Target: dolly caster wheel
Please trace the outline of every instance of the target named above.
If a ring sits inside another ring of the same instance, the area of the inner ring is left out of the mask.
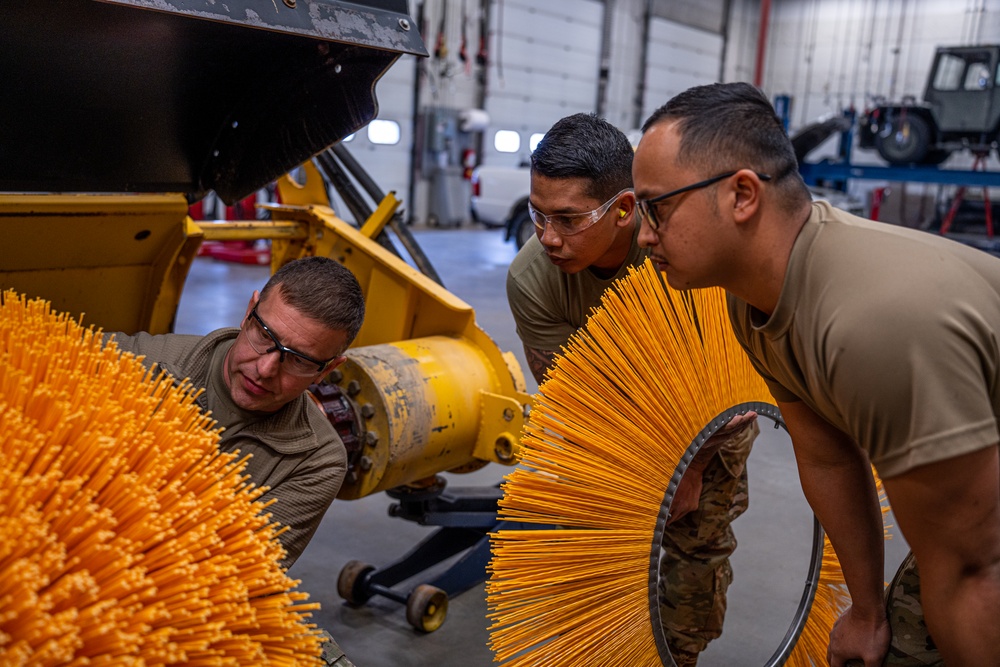
[[[448,597],[446,592],[436,587],[422,584],[414,588],[408,597],[406,604],[406,613],[407,621],[416,629],[428,633],[437,630],[443,623],[447,612],[448,602]]]
[[[358,582],[364,579],[371,572],[375,570],[375,566],[356,560],[350,560],[342,569],[338,577],[337,590],[341,598],[353,605],[361,605],[372,596],[356,589]]]

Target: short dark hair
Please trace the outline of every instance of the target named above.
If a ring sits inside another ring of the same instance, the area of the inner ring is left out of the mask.
[[[273,290],[277,289],[284,302],[303,315],[320,322],[329,329],[345,331],[348,335],[347,346],[353,341],[362,325],[365,312],[364,296],[356,277],[344,265],[325,257],[316,256],[298,259],[285,264],[274,273],[261,291],[260,298],[261,302]]]
[[[653,112],[641,128],[643,133],[658,123],[674,122],[681,138],[680,148],[676,157],[677,162],[702,168],[707,176],[738,168],[749,168],[775,177],[775,185],[796,199],[809,194],[797,170],[798,165],[793,147],[782,123],[769,100],[756,86],[742,82],[698,85],[677,95]]]
[[[629,140],[623,132],[595,114],[578,113],[563,118],[555,123],[546,133],[531,156],[531,172],[550,178],[583,178],[589,180],[588,194],[602,201],[607,200],[622,190],[633,186],[631,169],[634,152]]]

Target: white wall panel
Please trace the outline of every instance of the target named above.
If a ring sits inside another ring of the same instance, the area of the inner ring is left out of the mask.
[[[642,117],[643,121],[656,109],[676,94],[693,86],[716,82],[719,75],[723,41],[720,35],[715,34],[662,19],[656,18],[651,21]]]
[[[643,42],[642,38],[646,9],[643,3],[626,0],[620,0],[612,5],[614,12],[612,27],[609,63],[609,73],[604,112],[608,121],[626,131],[637,127],[640,122],[641,111],[638,106],[643,94],[641,83],[644,75],[642,63],[643,49]]]

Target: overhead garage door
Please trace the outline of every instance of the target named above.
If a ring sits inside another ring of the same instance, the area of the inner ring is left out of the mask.
[[[482,162],[486,164],[516,166],[530,156],[528,143],[532,134],[543,133],[557,120],[572,113],[595,111],[596,105],[604,3],[593,0],[575,0],[543,3],[520,0],[506,0],[491,5],[490,64],[488,70],[486,108],[491,122],[485,134]],[[494,143],[496,131],[516,131],[520,138],[520,149],[511,153],[497,152]]]
[[[723,38],[718,34],[655,17],[650,25],[642,118],[643,122],[656,109],[676,94],[696,85],[708,84],[718,81],[723,48]]]

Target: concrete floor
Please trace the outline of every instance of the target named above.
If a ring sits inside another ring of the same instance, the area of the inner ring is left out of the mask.
[[[359,607],[346,606],[337,593],[337,577],[348,560],[359,560],[382,568],[402,557],[435,529],[387,515],[391,499],[383,493],[357,500],[334,502],[310,545],[289,572],[322,608],[315,616],[317,623],[331,633],[357,667],[478,667],[492,664],[484,586],[480,584],[450,600],[446,621],[440,629],[426,635],[408,625],[403,605],[378,595]],[[741,546],[733,557],[735,576],[730,592],[725,634],[704,653],[700,666],[764,665],[783,636],[794,613],[807,570],[812,519],[801,493],[787,435],[765,423],[750,460],[751,507],[734,525]],[[504,351],[513,351],[521,364],[532,392],[538,388],[530,377],[506,301],[504,284],[507,267],[516,252],[512,243],[504,243],[502,230],[465,227],[454,229],[413,229],[415,235],[448,289],[474,307],[478,323]],[[199,258],[192,268],[179,308],[176,329],[179,333],[204,333],[222,326],[239,324],[252,291],[261,287],[268,277],[268,267],[240,265]],[[445,475],[452,487],[497,485],[511,469],[492,464],[470,475]],[[906,552],[905,544],[899,536],[887,543],[887,581]],[[414,585],[430,580],[441,567],[398,587],[404,593]]]

